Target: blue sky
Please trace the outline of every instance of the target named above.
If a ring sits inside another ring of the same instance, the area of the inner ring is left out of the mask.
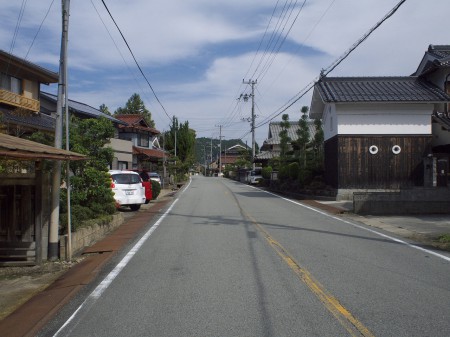
[[[397,4],[399,0],[316,0],[312,1],[270,0],[104,0],[128,42],[135,56],[166,111],[159,104],[137,68],[123,41],[100,0],[71,0],[69,28],[69,98],[97,107],[105,103],[113,111],[124,104],[133,93],[140,94],[152,115],[158,129],[162,131],[169,129],[170,119],[166,114],[177,117],[180,122],[188,121],[199,137],[219,137],[219,125],[223,125],[222,136],[226,139],[241,138],[251,144],[250,124],[245,120],[251,116],[251,103],[236,100],[240,94],[250,92],[250,87],[242,83],[243,79],[257,80],[255,95],[257,120],[256,140],[261,146],[268,133],[268,121],[290,100],[380,20]],[[447,17],[450,10],[450,2],[446,0],[407,0],[394,15],[379,28],[338,67],[328,76],[407,76],[415,71],[429,44],[449,44],[450,22]],[[61,0],[0,0],[0,48],[54,71],[58,71],[61,31]],[[293,122],[300,118],[299,111],[303,105],[310,106],[311,92],[286,111]],[[276,30],[286,41],[272,53],[266,51],[271,35]],[[43,91],[56,92],[56,85],[42,87]]]

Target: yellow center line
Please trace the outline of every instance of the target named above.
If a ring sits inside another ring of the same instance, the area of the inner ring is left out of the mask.
[[[374,335],[356,318],[313,277],[309,271],[301,267],[282,245],[273,238],[270,235],[254,218],[247,214],[246,215],[258,230],[265,238],[269,244],[294,272],[300,279],[316,296],[333,315],[348,332],[352,336],[357,336],[374,337]]]

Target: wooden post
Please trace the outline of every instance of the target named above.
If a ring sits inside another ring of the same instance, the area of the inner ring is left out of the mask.
[[[36,264],[42,264],[42,230],[43,208],[43,196],[42,161],[36,161],[35,164],[35,217],[35,252]]]

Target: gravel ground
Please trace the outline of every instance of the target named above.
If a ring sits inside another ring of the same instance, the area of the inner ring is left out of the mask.
[[[32,297],[43,290],[61,275],[84,258],[80,257],[71,262],[60,261],[50,262],[46,262],[39,266],[21,267],[0,267],[0,321],[7,316]]]

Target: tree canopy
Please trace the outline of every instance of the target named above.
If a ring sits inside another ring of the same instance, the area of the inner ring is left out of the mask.
[[[114,135],[114,128],[111,122],[107,118],[93,119],[79,119],[72,117],[70,125],[70,150],[87,155],[89,160],[75,161],[70,162],[70,168],[73,174],[70,179],[70,183],[72,188],[73,228],[75,231],[76,226],[87,217],[91,216],[96,217],[115,212],[113,195],[110,185],[110,178],[108,172],[108,168],[113,159],[114,155],[112,148],[105,146]],[[66,208],[65,203],[61,202],[61,211],[64,212]],[[64,202],[65,196],[63,192],[62,197]]]
[[[189,128],[189,122],[187,121],[184,123],[179,124],[178,119],[174,116],[170,130],[164,134],[164,140],[163,138],[164,148],[172,154],[177,162],[177,169],[183,171],[181,172],[187,173],[189,169],[193,164],[195,160],[195,140],[196,136],[195,131]]]
[[[135,93],[128,99],[124,107],[120,107],[115,110],[114,115],[127,114],[138,114],[142,115],[149,126],[153,128],[155,127],[155,123],[152,118],[151,112],[147,109],[139,94]]]

